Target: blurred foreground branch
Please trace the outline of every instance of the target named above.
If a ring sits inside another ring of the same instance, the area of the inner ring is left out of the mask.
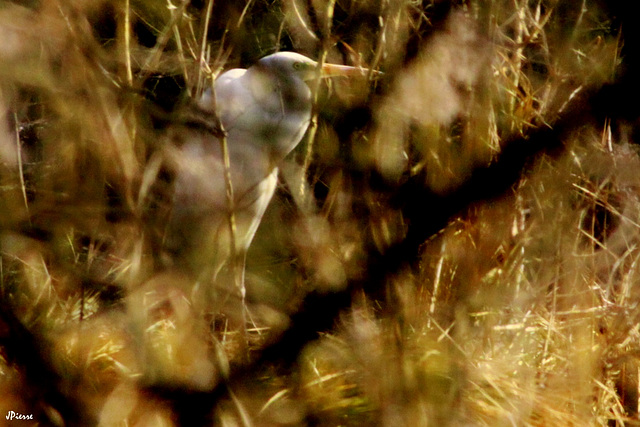
[[[560,157],[571,149],[574,140],[571,136],[586,128],[601,129],[609,120],[613,123],[612,127],[619,130],[630,123],[633,127],[636,123],[640,110],[637,100],[640,94],[640,86],[637,82],[638,58],[638,32],[631,21],[633,14],[626,2],[615,2],[609,6],[612,14],[623,30],[624,41],[622,73],[618,74],[612,83],[601,86],[596,84],[592,86],[584,85],[574,91],[562,109],[558,117],[553,117],[548,126],[543,119],[539,121],[531,120],[525,115],[517,116],[515,112],[508,110],[506,114],[514,114],[513,122],[520,120],[527,124],[518,131],[514,131],[512,125],[510,133],[503,129],[496,130],[496,138],[502,138],[495,146],[491,146],[495,151],[490,160],[478,160],[470,166],[463,177],[455,176],[455,184],[445,190],[435,188],[429,185],[429,181],[426,176],[428,168],[416,169],[417,173],[411,174],[407,173],[397,180],[390,179],[373,166],[369,165],[363,167],[350,164],[341,165],[340,173],[347,177],[353,182],[359,183],[375,196],[389,204],[383,207],[398,211],[403,227],[406,223],[406,229],[399,240],[389,239],[388,245],[381,245],[365,220],[362,235],[361,250],[363,259],[361,269],[363,273],[350,276],[343,274],[348,278],[344,284],[330,289],[321,289],[311,286],[300,291],[300,301],[290,304],[296,307],[287,313],[291,315],[288,323],[277,332],[261,335],[267,337],[251,355],[248,361],[243,356],[231,361],[231,369],[227,371],[224,367],[220,368],[212,363],[197,365],[198,369],[194,369],[192,361],[200,361],[210,356],[213,352],[208,346],[211,342],[202,345],[201,334],[201,325],[206,323],[200,319],[194,320],[199,313],[194,315],[185,295],[189,286],[183,279],[172,277],[162,277],[155,282],[148,277],[156,273],[153,263],[158,260],[147,261],[142,254],[146,255],[142,236],[148,239],[148,230],[157,231],[162,239],[163,227],[153,228],[145,223],[146,217],[137,210],[144,202],[146,191],[156,183],[166,184],[171,180],[163,175],[163,171],[158,162],[154,163],[153,151],[156,141],[151,138],[145,139],[138,136],[145,131],[144,126],[155,127],[157,123],[149,125],[141,119],[138,123],[134,114],[128,112],[135,111],[136,105],[128,98],[124,100],[119,96],[114,96],[121,88],[120,83],[116,78],[113,82],[107,78],[108,82],[99,87],[100,90],[95,90],[95,82],[106,77],[113,77],[119,69],[125,76],[132,71],[123,69],[116,63],[112,65],[114,70],[112,75],[101,66],[93,68],[82,67],[84,56],[78,55],[78,69],[84,70],[85,74],[80,73],[73,76],[80,81],[73,88],[79,86],[89,94],[100,95],[86,104],[91,106],[102,105],[105,112],[101,118],[108,118],[102,127],[76,126],[77,112],[67,108],[64,103],[57,104],[50,103],[60,108],[60,115],[68,118],[70,124],[68,130],[59,136],[59,143],[50,148],[49,157],[52,152],[65,154],[69,164],[78,169],[78,177],[74,176],[66,169],[56,175],[54,182],[51,187],[43,186],[44,190],[36,186],[42,183],[28,179],[22,180],[22,187],[14,184],[5,186],[16,191],[12,192],[19,197],[13,197],[12,201],[19,201],[10,206],[23,206],[23,194],[27,202],[27,213],[7,215],[8,221],[3,218],[1,231],[11,237],[18,234],[22,236],[35,237],[43,246],[50,245],[49,252],[43,250],[42,262],[43,266],[52,259],[51,264],[58,262],[64,266],[55,271],[61,278],[56,285],[64,288],[55,304],[63,305],[80,299],[80,311],[79,320],[70,314],[72,310],[64,311],[69,307],[65,308],[60,316],[67,325],[77,326],[76,321],[82,326],[87,325],[97,328],[96,324],[86,320],[90,316],[85,314],[85,296],[84,283],[93,283],[100,292],[106,293],[106,286],[102,286],[98,281],[90,282],[93,278],[98,277],[102,278],[112,286],[121,286],[129,294],[123,298],[130,304],[128,312],[120,306],[116,309],[110,308],[113,312],[117,311],[123,317],[118,319],[123,322],[111,328],[105,328],[104,338],[105,346],[110,345],[115,347],[122,342],[118,340],[120,332],[128,346],[122,345],[125,355],[118,353],[120,349],[114,350],[114,354],[119,354],[110,360],[111,354],[103,354],[103,359],[95,358],[99,364],[106,360],[105,364],[108,368],[116,366],[113,370],[117,373],[109,372],[110,376],[101,392],[109,395],[102,400],[94,399],[102,405],[104,400],[110,400],[118,391],[117,384],[125,384],[133,390],[132,382],[138,388],[135,393],[139,392],[140,399],[147,398],[154,402],[161,402],[161,406],[172,408],[171,415],[179,425],[189,426],[210,425],[217,421],[216,409],[226,403],[235,402],[234,392],[246,385],[266,376],[264,372],[274,366],[279,371],[285,375],[295,371],[295,364],[301,360],[305,348],[325,334],[335,332],[343,319],[348,317],[350,309],[365,304],[369,301],[373,301],[381,307],[382,317],[386,315],[391,318],[400,318],[399,311],[394,298],[392,281],[401,274],[406,273],[417,275],[421,268],[423,249],[426,245],[443,231],[452,220],[463,217],[476,206],[482,204],[488,204],[509,194],[533,168],[542,159],[555,159]],[[24,396],[24,402],[32,408],[37,419],[43,424],[66,425],[91,425],[99,422],[94,419],[97,415],[95,410],[91,410],[83,406],[92,404],[96,407],[103,408],[99,405],[94,403],[87,403],[87,399],[83,399],[84,388],[89,381],[81,377],[86,373],[75,366],[67,367],[61,365],[65,359],[70,354],[81,353],[87,348],[76,349],[70,344],[69,354],[55,354],[62,346],[53,346],[52,341],[56,339],[55,332],[60,332],[54,325],[58,325],[52,319],[51,324],[37,321],[48,309],[47,305],[34,302],[28,316],[22,316],[22,302],[17,304],[11,292],[16,292],[12,289],[8,290],[3,288],[0,297],[0,344],[3,350],[2,356],[6,359],[6,364],[16,371],[22,383],[18,393]],[[448,31],[444,23],[450,15],[449,2],[435,2],[429,3],[429,7],[437,7],[440,12],[430,15],[423,10],[423,5],[416,6],[416,2],[407,2],[404,9],[398,6],[397,10],[390,6],[383,11],[376,8],[373,1],[369,6],[368,13],[360,22],[362,15],[356,14],[347,18],[348,12],[340,7],[336,8],[336,15],[345,14],[341,18],[346,22],[364,26],[372,22],[375,28],[380,27],[381,35],[379,40],[382,47],[376,54],[376,61],[380,61],[383,56],[383,45],[388,36],[397,37],[395,48],[403,43],[406,51],[393,57],[391,69],[386,72],[389,80],[394,79],[394,72],[403,73],[405,67],[410,68],[414,61],[419,61],[418,54],[420,50],[417,45],[422,43],[429,44],[429,38],[421,39],[424,28],[432,28],[435,34]],[[162,27],[161,13],[167,13],[163,9],[159,11],[150,7],[149,12],[158,22],[157,26],[162,29],[160,39],[146,43],[153,47],[152,51],[155,59],[159,61],[167,44],[175,42],[170,35],[175,36],[176,49],[179,53],[180,65],[184,66],[184,76],[186,81],[187,71],[187,65],[193,65],[184,58],[194,46],[201,46],[198,57],[201,59],[206,56],[204,51],[208,40],[201,40],[197,43],[189,38],[195,34],[207,34],[207,31],[194,31],[189,20],[182,20],[182,14],[187,14],[190,6],[185,3],[180,9],[173,8],[169,15],[170,26]],[[381,107],[375,103],[381,104],[389,100],[379,95],[364,107],[353,107],[361,109],[366,120],[358,124],[358,130],[372,128],[377,117],[375,109]],[[532,95],[529,99],[527,89],[532,91],[521,78],[517,76],[515,87],[511,87],[506,84],[507,89],[501,88],[513,96],[512,107],[517,104],[516,100],[531,101]],[[247,21],[254,25],[262,25],[261,19],[251,19],[250,2],[248,2],[246,8],[237,10],[237,5],[230,6],[224,3],[222,10],[227,11],[220,16],[234,16],[238,14],[242,17],[239,21]],[[104,16],[96,12],[94,18],[105,25],[100,26],[100,36],[106,40],[105,45],[113,42],[109,32],[110,22],[115,29],[118,16],[112,11],[112,17],[108,12]],[[31,171],[37,170],[38,162],[42,160],[39,156],[46,157],[46,144],[36,140],[33,147],[27,147],[32,153],[33,164],[26,166],[27,173],[36,173]],[[450,92],[455,95],[469,90],[464,85],[466,76],[463,69],[462,78],[452,83],[441,95],[445,99]],[[522,47],[527,37],[535,38],[521,28],[513,38],[514,44],[509,46],[521,55],[525,52]],[[594,200],[594,204],[598,201],[600,210],[604,206],[609,209],[608,214],[602,214],[603,222],[609,221],[614,212],[617,217],[624,217],[616,209],[615,201],[608,201]],[[322,20],[323,16],[317,9],[315,2],[311,2],[308,7],[310,16],[299,16],[297,22],[313,22]],[[544,23],[551,12],[552,6],[547,9],[541,8],[541,1],[538,5],[538,10],[531,13],[536,23]],[[408,12],[413,12],[412,19],[418,29],[419,36],[402,38],[410,32],[404,26]],[[440,113],[447,116],[455,116],[455,108],[464,108],[462,96],[447,106],[445,113],[437,110],[433,115]],[[209,382],[197,383],[198,370],[201,367],[210,371],[210,377],[216,379],[211,388]],[[154,209],[150,209],[149,217],[162,217],[157,212],[163,212],[164,204],[170,204],[170,197],[163,199],[153,200],[159,205]],[[338,146],[346,141],[355,131],[348,123],[343,136],[337,129],[335,140],[341,140],[334,145]],[[14,156],[14,138],[5,138],[12,143],[2,147],[6,158]],[[48,96],[40,95],[44,100],[48,97],[56,99],[55,95],[60,95],[44,83],[40,83],[45,87],[40,90]],[[57,171],[52,164],[42,168],[43,172],[42,182],[48,183],[51,175],[51,170]],[[214,25],[219,25],[217,36],[224,33],[226,38],[228,27],[226,27],[228,19],[222,19]],[[419,72],[406,79],[409,92],[415,89],[412,85],[422,76]],[[164,381],[152,382],[145,378],[138,383],[136,381],[148,371],[153,372],[149,376],[154,380],[153,373],[158,372],[157,377]],[[77,342],[98,334],[91,330],[87,332],[85,327],[82,334],[77,334]],[[168,349],[165,355],[159,350],[157,355],[148,350],[156,343],[160,348],[164,343]],[[153,337],[160,337],[157,341],[147,340],[152,344],[146,348],[145,334],[150,335],[148,331],[157,334]],[[545,293],[550,285],[545,282],[540,286],[542,296],[538,296],[542,301],[549,296]],[[112,158],[118,158],[123,152],[128,154],[121,159],[123,173],[111,162],[119,166],[119,162],[112,162]],[[125,399],[114,396],[109,405],[119,410],[118,405]],[[13,183],[13,163],[7,167],[7,177],[7,182]],[[594,231],[589,237],[594,245],[604,245]],[[21,297],[25,300],[36,299],[37,292],[30,292],[31,288]],[[457,38],[444,38],[445,42],[456,42],[460,43],[469,40],[465,37]],[[395,106],[400,109],[405,106],[411,106],[411,100],[400,100]],[[68,104],[75,104],[80,99],[86,98],[84,92],[80,91],[78,98],[71,98]],[[587,195],[591,196],[596,193],[585,186],[581,186],[582,195]],[[81,207],[66,219],[64,213],[73,211],[75,202]],[[395,149],[394,145],[383,138],[382,147]],[[127,55],[132,54],[144,55],[144,49],[138,46],[140,51],[126,51]],[[520,58],[515,59],[517,73],[521,72],[522,64]],[[355,46],[358,42],[367,47],[366,41],[354,39],[348,41]],[[244,418],[241,404],[231,405],[241,414],[240,418]],[[539,73],[543,79],[553,74],[550,70],[546,70]],[[46,275],[47,291],[51,289],[52,276]],[[447,65],[448,69],[456,68],[458,57]],[[176,118],[167,112],[166,125],[171,126],[171,120]],[[75,182],[85,184],[84,191],[77,191]],[[290,7],[295,9],[302,6],[302,2],[291,2]],[[433,85],[437,90],[439,85],[429,82],[425,84],[429,90],[433,90]],[[137,29],[141,34],[148,23],[140,23]],[[414,107],[416,114],[425,113],[419,109],[425,105],[420,104]],[[54,207],[59,209],[62,205],[68,210],[61,214],[55,211]],[[473,41],[472,51],[485,40]],[[551,312],[552,319],[547,324],[554,325],[555,306]],[[546,352],[550,340],[547,336],[544,340],[544,351]],[[524,9],[529,6],[524,6],[519,10],[522,16],[518,15],[518,19],[522,19],[525,14]],[[85,113],[87,122],[94,121],[93,115]],[[267,2],[252,2],[257,4],[267,10]],[[126,415],[118,414],[125,418],[135,412],[133,406]],[[348,51],[353,48],[345,41],[343,50]],[[153,39],[152,31],[147,28],[145,33],[149,38]],[[59,76],[51,77],[46,74],[54,83],[46,83],[53,86]],[[555,287],[551,298],[552,304],[556,303]],[[80,132],[84,139],[77,141],[73,139]],[[117,149],[109,150],[117,142],[123,145]],[[150,258],[157,256],[153,247],[147,252],[151,252]],[[343,30],[345,26],[337,25],[332,26],[338,31]],[[202,386],[196,390],[188,385],[194,383]],[[66,47],[59,50],[66,52],[77,52]],[[149,85],[157,83],[153,78],[148,78]],[[434,51],[428,51],[426,57],[435,56]],[[128,34],[121,32],[120,36],[128,40]],[[112,134],[112,138],[104,140],[99,138]],[[118,216],[112,213],[121,211],[127,214]],[[34,96],[39,102],[43,105],[49,105],[44,101],[40,101],[39,97]],[[218,361],[221,367],[225,361],[222,356]],[[232,36],[238,40],[242,38],[231,31]],[[33,286],[38,292],[45,288],[44,284],[41,288]],[[599,331],[604,330],[605,326],[596,325]],[[350,111],[335,114],[333,119]],[[425,152],[433,148],[426,143]],[[387,90],[383,82],[380,86],[382,91]],[[542,45],[547,41],[536,41],[535,43]],[[542,54],[549,54],[549,50],[544,51],[541,47]],[[147,75],[151,70],[143,70],[143,74]],[[137,171],[141,163],[144,171]],[[122,363],[117,358],[122,357],[126,361]],[[397,133],[403,137],[411,138],[405,134]],[[402,148],[406,140],[397,145]],[[452,168],[446,172],[455,172],[456,168]],[[40,247],[32,251],[39,254]],[[143,312],[146,308],[148,303],[149,313]],[[102,233],[94,232],[95,228],[100,229]],[[170,63],[176,62],[176,58],[172,57],[173,61],[166,61]],[[49,119],[53,125],[57,124],[53,119]],[[394,109],[384,110],[381,115]],[[156,130],[162,130],[162,126],[158,125]],[[118,191],[126,193],[126,197],[121,195]],[[41,204],[32,203],[33,198]],[[152,366],[148,367],[154,363],[158,363],[158,367]],[[318,134],[322,133],[323,129],[319,127]],[[95,383],[98,383],[105,378],[99,378]],[[202,75],[202,70],[198,67],[198,73]],[[23,179],[21,167],[19,177]],[[433,295],[432,299],[434,306],[436,299]],[[456,44],[453,52],[458,53]],[[10,134],[11,128],[3,133]],[[523,321],[522,330],[527,326]],[[121,371],[116,370],[127,364]],[[16,123],[16,133],[20,125]],[[327,130],[327,134],[332,135],[331,130]],[[22,167],[22,159],[17,162]],[[138,320],[134,328],[130,326]],[[211,341],[215,341],[218,336],[214,336]],[[146,414],[142,408],[139,413]],[[352,53],[357,57],[355,48]],[[433,70],[425,66],[426,71]],[[73,142],[77,142],[77,147],[73,146]],[[396,150],[402,154],[407,154],[400,150]],[[627,217],[618,221],[627,221]],[[441,82],[435,77],[434,82]],[[131,143],[131,148],[124,143]],[[435,108],[439,106],[436,99]],[[127,113],[119,114],[125,109]],[[64,243],[54,241],[56,238]],[[151,356],[144,354],[147,350]],[[170,373],[163,377],[165,371]],[[340,1],[335,5],[342,6]],[[543,30],[536,28],[537,33]],[[143,147],[135,146],[136,142]],[[353,223],[357,222],[360,218],[356,218]],[[107,317],[107,325],[111,318]],[[213,335],[211,330],[205,331]],[[34,58],[40,57],[34,53]],[[33,93],[39,93],[34,88]],[[95,120],[99,125],[101,120]],[[264,329],[270,329],[268,324]],[[136,332],[130,332],[137,327]],[[541,360],[546,360],[546,354]],[[73,373],[67,376],[63,373]],[[500,128],[496,123],[495,129]],[[302,270],[305,268],[295,265]],[[512,57],[519,57],[515,53]],[[130,55],[135,59],[137,55]],[[101,167],[94,167],[97,163]],[[305,277],[299,281],[309,279]],[[462,35],[469,36],[468,32]],[[138,193],[139,200],[135,199]],[[524,270],[524,261],[521,268]],[[138,305],[132,302],[139,301]],[[54,135],[53,140],[58,141]],[[39,227],[43,228],[41,234]],[[567,316],[575,314],[570,312]],[[521,326],[515,324],[514,328]],[[209,2],[210,7],[214,2]],[[54,9],[53,16],[57,13]],[[215,7],[222,3],[216,3]],[[474,69],[474,72],[482,72]],[[443,79],[449,84],[449,80]],[[334,150],[340,151],[340,147]],[[633,223],[633,219],[627,222]],[[85,274],[89,279],[85,280]],[[17,285],[12,282],[11,286]],[[422,155],[427,157],[423,151]],[[148,285],[145,289],[144,283]],[[221,48],[220,53],[225,49]],[[15,225],[20,224],[21,228]],[[215,323],[216,319],[210,322]],[[504,73],[509,76],[509,72]],[[140,172],[140,176],[135,175]],[[158,224],[162,222],[160,218]],[[58,59],[55,55],[51,56]],[[432,112],[427,111],[428,115]],[[329,269],[330,272],[336,271]],[[388,12],[389,16],[384,14]],[[478,138],[482,139],[484,135]]]
[[[28,329],[14,313],[15,308],[11,301],[7,300],[5,292],[0,292],[0,346],[7,361],[16,368],[22,381],[20,393],[29,405],[35,420],[44,425],[58,426],[62,425],[75,426],[85,426],[95,424],[78,398],[81,394],[75,388],[73,378],[65,377],[60,373],[62,367],[54,365],[52,357],[55,353],[47,337],[40,333],[37,322]]]

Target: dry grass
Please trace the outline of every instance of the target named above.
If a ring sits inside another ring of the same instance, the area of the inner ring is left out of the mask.
[[[444,21],[443,2],[390,1],[162,2],[147,0],[51,1],[0,4],[0,384],[0,413],[32,414],[44,425],[187,425],[192,408],[208,408],[207,423],[218,425],[490,425],[638,425],[638,263],[640,253],[640,164],[632,125],[613,121],[564,124],[562,150],[530,157],[519,179],[498,195],[465,204],[417,243],[418,253],[382,278],[372,276],[372,262],[412,238],[441,206],[430,206],[421,217],[409,213],[404,202],[431,194],[445,200],[476,176],[473,171],[497,163],[507,141],[526,146],[537,130],[554,128],[569,111],[581,110],[581,96],[615,79],[623,41],[606,10],[587,0],[581,3],[505,0],[460,2]],[[380,80],[337,81],[321,86],[317,102],[318,124],[282,167],[281,186],[250,249],[247,278],[250,324],[245,331],[221,314],[222,308],[193,300],[197,283],[169,268],[159,250],[170,205],[170,184],[156,158],[168,128],[183,119],[184,107],[223,69],[244,65],[278,48],[384,70]],[[251,366],[263,349],[289,328],[309,295],[350,294],[352,303],[319,338],[292,355],[294,365]],[[233,377],[237,369],[249,369],[250,375]]]

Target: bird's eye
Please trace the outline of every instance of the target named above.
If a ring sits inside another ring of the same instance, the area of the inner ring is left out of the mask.
[[[304,64],[302,62],[294,62],[293,65],[294,70],[302,70],[304,66]]]

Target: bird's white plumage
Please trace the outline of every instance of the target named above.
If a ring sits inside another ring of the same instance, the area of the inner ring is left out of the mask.
[[[291,52],[281,52],[263,58],[248,69],[232,69],[219,76],[215,82],[213,92],[207,90],[198,103],[201,109],[218,117],[226,134],[230,165],[230,175],[234,196],[233,205],[236,224],[235,246],[231,241],[225,170],[220,141],[212,132],[184,129],[174,136],[181,141],[170,156],[175,178],[173,206],[166,242],[170,252],[184,252],[186,261],[199,276],[219,281],[220,273],[229,270],[232,246],[243,261],[249,247],[277,185],[278,164],[299,143],[307,129],[311,118],[311,92],[306,82],[317,74],[317,63],[302,55]],[[335,66],[334,71],[352,71],[353,67]],[[220,283],[224,287],[230,283]]]

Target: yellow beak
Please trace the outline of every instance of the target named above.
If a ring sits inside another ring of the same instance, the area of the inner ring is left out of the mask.
[[[373,76],[378,76],[384,73],[378,71],[372,70],[365,68],[342,65],[334,64],[323,64],[321,72],[321,77],[346,76],[365,76],[371,71]]]

